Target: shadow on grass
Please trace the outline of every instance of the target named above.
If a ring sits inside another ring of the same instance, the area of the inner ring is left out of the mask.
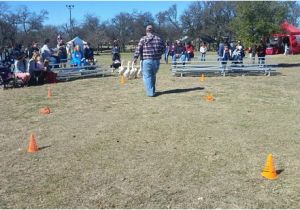
[[[290,67],[300,67],[300,63],[290,63],[292,64],[286,63],[279,63],[278,66],[279,67],[285,68]]]
[[[158,96],[166,94],[172,94],[183,93],[193,91],[202,90],[205,88],[201,87],[196,87],[194,88],[190,88],[180,89],[176,89],[168,90],[164,91],[156,92],[156,95],[154,96]]]
[[[45,146],[39,147],[39,150],[41,150],[45,149],[49,147],[51,147],[51,145],[47,145],[49,146]]]
[[[277,175],[278,174],[280,174],[285,170],[283,169],[278,169],[280,170],[276,170]]]

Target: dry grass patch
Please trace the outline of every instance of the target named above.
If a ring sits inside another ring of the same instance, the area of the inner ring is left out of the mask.
[[[133,80],[121,85],[117,77],[104,77],[61,83],[52,86],[53,98],[47,99],[47,85],[20,89],[14,89],[0,92],[0,100],[2,101],[0,135],[0,208],[289,208],[299,208],[300,175],[299,148],[300,78],[299,67],[280,69],[282,75],[267,77],[263,76],[229,77],[210,77],[202,84],[197,77],[171,77],[168,65],[162,64],[158,77],[157,90],[162,93],[156,98],[146,98],[142,80]],[[263,180],[260,174],[269,153],[273,153],[277,168],[284,170],[276,181]],[[29,135],[36,132],[38,145],[45,148],[33,155],[26,152]],[[276,56],[277,62],[297,62],[298,56]],[[37,110],[47,105],[54,111],[49,116],[39,115]],[[209,103],[204,98],[208,91],[215,95],[216,101]],[[109,57],[100,57],[106,65],[111,61]]]

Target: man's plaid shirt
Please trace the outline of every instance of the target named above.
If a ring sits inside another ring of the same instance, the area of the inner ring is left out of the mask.
[[[161,38],[157,36],[150,33],[147,34],[147,35],[141,38],[135,52],[134,57],[136,59],[140,56],[141,56],[141,60],[151,59],[155,60],[159,60],[161,59],[161,55],[163,54],[165,50],[165,46],[164,43]]]

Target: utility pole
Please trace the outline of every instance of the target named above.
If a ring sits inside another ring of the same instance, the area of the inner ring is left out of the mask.
[[[72,36],[73,34],[72,35],[73,30],[72,23],[72,15],[71,17],[72,13],[73,12],[71,12],[74,7],[74,5],[67,5],[65,6],[69,9],[70,19],[70,34],[71,38],[73,38]]]

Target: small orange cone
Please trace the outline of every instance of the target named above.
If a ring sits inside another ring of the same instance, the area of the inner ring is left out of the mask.
[[[205,78],[203,73],[200,78],[201,83],[202,82],[205,81]]]
[[[215,99],[212,94],[208,94],[206,98],[206,100],[210,102],[215,100]]]
[[[38,147],[36,143],[35,136],[34,134],[31,134],[30,138],[29,145],[27,152],[32,153],[36,152],[38,151]]]
[[[50,86],[48,89],[48,98],[52,97],[52,92]]]
[[[121,84],[125,84],[126,82],[125,78],[122,74],[120,82]]]
[[[266,164],[262,173],[260,174],[264,177],[268,179],[273,180],[277,178],[277,173],[274,165],[273,160],[272,154],[269,154],[267,159]]]
[[[40,114],[50,114],[50,112],[51,112],[49,107],[45,107],[41,109],[40,110]]]

